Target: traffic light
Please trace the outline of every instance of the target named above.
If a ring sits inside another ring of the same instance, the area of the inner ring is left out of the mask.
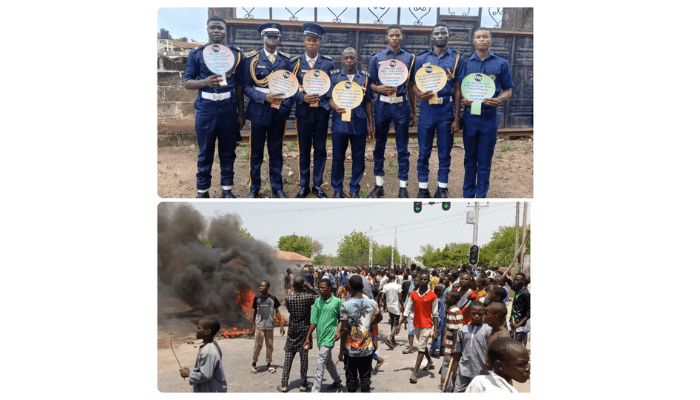
[[[416,213],[420,213],[422,210],[422,202],[414,202],[414,212]]]
[[[472,245],[470,248],[469,255],[469,264],[474,265],[476,265],[478,261],[479,249],[480,248],[476,245]]]
[[[442,202],[442,208],[444,211],[448,211],[450,209],[451,203],[449,202]]]

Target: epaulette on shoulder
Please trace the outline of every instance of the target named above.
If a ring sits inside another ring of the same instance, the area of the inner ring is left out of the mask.
[[[321,55],[321,57],[331,61],[333,61],[333,59],[331,57],[323,55]]]
[[[419,56],[425,54],[429,53],[431,50],[426,50],[418,54]]]
[[[373,56],[378,55],[378,54],[383,52],[383,50],[379,51],[378,51],[371,54],[371,56]]]
[[[369,73],[366,71],[365,70],[361,70],[362,74],[365,74],[363,75],[369,76]]]
[[[279,51],[277,52],[287,58],[291,58],[292,57],[289,53],[281,52],[283,51]]]
[[[300,57],[301,56],[296,56],[292,58],[291,57],[290,62],[296,62]]]
[[[340,73],[341,70],[339,69],[334,69],[336,70],[332,70],[331,69],[330,74],[333,75]]]
[[[259,52],[256,50],[255,50],[248,52],[244,53],[244,56],[247,58],[249,58],[254,56]]]

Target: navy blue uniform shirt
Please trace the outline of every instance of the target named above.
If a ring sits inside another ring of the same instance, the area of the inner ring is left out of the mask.
[[[246,112],[246,119],[258,124],[270,124],[270,103],[265,102],[266,93],[255,89],[257,87],[268,89],[267,84],[262,86],[255,82],[256,79],[260,81],[266,78],[274,71],[283,70],[294,72],[294,65],[290,61],[291,56],[278,50],[274,63],[270,62],[263,48],[258,50],[250,52],[244,54],[245,58],[243,85],[243,89],[246,96],[250,99]],[[280,106],[279,111],[284,120],[289,116],[293,102],[291,97],[284,100]]]
[[[243,63],[244,65],[243,55],[240,49],[233,45],[225,44],[219,44],[229,48],[234,53],[235,59],[234,67],[226,73],[227,86],[221,86],[216,89],[209,87],[200,88],[198,92],[198,98],[195,102],[195,108],[197,109],[209,104],[213,104],[213,102],[207,101],[203,101],[201,97],[201,92],[220,93],[231,92],[231,100],[235,108],[237,104],[237,99],[234,89],[237,84],[242,82],[243,78]],[[203,80],[215,74],[206,66],[202,55],[203,49],[212,43],[208,43],[192,50],[189,54],[185,73],[183,79],[184,81],[193,80]]]
[[[406,81],[397,88],[396,96],[399,97],[405,96],[407,92],[407,84],[413,75],[413,71],[415,56],[413,53],[404,50],[400,48],[397,54],[394,54],[388,46],[384,51],[373,53],[368,64],[368,70],[370,77],[370,83],[374,83],[376,85],[383,85],[379,79],[378,73],[378,69],[381,63],[391,59],[396,59],[402,61],[408,69],[408,77]]]
[[[351,121],[349,122],[342,121],[342,115],[334,112],[332,118],[332,133],[356,134],[363,135],[367,133],[367,120],[368,118],[365,107],[365,102],[372,100],[372,93],[369,87],[370,81],[368,72],[357,69],[352,80],[363,88],[364,92],[363,102],[352,110]],[[324,97],[331,98],[333,89],[339,82],[350,80],[344,69],[331,71],[330,75],[331,81],[331,87]],[[344,108],[339,105],[335,105],[342,108]]]
[[[289,60],[293,63],[299,63],[297,75],[299,86],[303,88],[303,80],[304,76],[309,70],[314,69],[323,70],[326,74],[330,76],[330,72],[336,68],[332,58],[318,54],[313,68],[310,67],[306,59],[306,53],[302,55]],[[298,117],[304,116],[310,104],[304,102],[303,99],[307,93],[303,92],[299,92],[293,96],[297,104],[295,115]],[[330,111],[330,107],[328,104],[328,98],[320,97],[318,106]]]
[[[415,81],[415,73],[421,68],[426,65],[436,65],[445,70],[448,79],[446,85],[438,92],[438,96],[443,97],[448,97],[454,95],[454,83],[457,76],[464,73],[465,63],[461,53],[451,48],[447,48],[446,52],[440,57],[431,50],[427,50],[419,54],[416,58],[415,65],[411,76],[411,80]]]
[[[482,73],[492,78],[495,82],[496,90],[492,97],[495,98],[500,94],[503,89],[513,88],[514,86],[511,75],[508,59],[490,51],[485,60],[481,60],[475,52],[465,60],[466,66],[463,73],[457,76],[458,81],[461,83],[466,76],[473,73]],[[484,103],[481,106],[483,111],[492,110],[492,107]],[[469,113],[469,107],[465,107],[465,113]]]

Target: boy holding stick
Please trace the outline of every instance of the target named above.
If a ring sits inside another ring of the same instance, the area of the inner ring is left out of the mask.
[[[217,342],[213,339],[220,328],[220,322],[214,317],[209,316],[199,320],[196,329],[196,339],[203,339],[203,343],[199,350],[193,371],[191,373],[186,366],[180,370],[181,377],[185,378],[189,377],[189,382],[192,386],[193,392],[227,392],[227,385],[222,365],[222,352]]]

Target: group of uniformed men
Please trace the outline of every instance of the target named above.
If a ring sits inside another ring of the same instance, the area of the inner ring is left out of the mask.
[[[285,125],[294,101],[299,152],[300,189],[296,197],[303,198],[313,192],[319,199],[328,197],[321,187],[327,157],[326,142],[330,110],[334,111],[332,126],[332,157],[331,184],[335,198],[343,198],[344,161],[348,143],[351,147],[352,167],[349,197],[359,199],[360,183],[365,167],[364,159],[366,140],[377,140],[373,154],[376,183],[368,198],[384,197],[384,156],[388,131],[393,121],[398,157],[399,198],[408,198],[407,184],[409,167],[408,129],[416,123],[416,98],[421,99],[418,126],[419,154],[417,164],[419,188],[416,198],[429,198],[429,161],[435,135],[437,139],[439,170],[435,198],[446,198],[454,133],[460,130],[459,110],[465,105],[461,120],[465,139],[463,198],[485,198],[488,192],[491,164],[497,137],[497,106],[511,97],[513,85],[508,60],[490,51],[491,31],[484,28],[476,29],[473,40],[475,51],[470,57],[447,47],[450,31],[447,25],[439,23],[432,30],[433,47],[417,56],[401,48],[402,28],[398,25],[388,25],[385,38],[389,47],[371,55],[367,72],[357,68],[358,53],[350,46],[341,53],[342,68],[336,69],[332,58],[318,54],[325,28],[313,23],[303,24],[304,55],[295,57],[278,50],[283,28],[279,23],[265,23],[258,27],[264,45],[262,49],[244,53],[234,45],[225,44],[226,20],[215,16],[207,20],[208,43],[190,52],[184,79],[184,88],[200,91],[196,102],[195,128],[199,147],[197,182],[197,198],[209,198],[215,141],[219,140],[219,156],[221,163],[222,198],[236,198],[232,193],[236,142],[241,140],[240,132],[247,118],[251,123],[250,146],[250,182],[248,198],[257,198],[261,187],[261,168],[266,140],[269,158],[269,177],[273,196],[286,199],[281,174],[283,165],[282,150]],[[495,96],[483,100],[480,115],[471,115],[471,102],[461,95],[461,82],[470,73],[480,73],[492,77],[496,86]],[[331,97],[332,87],[345,80],[355,81],[365,92],[362,105],[351,110],[351,122],[342,121],[341,114],[350,111],[337,106]],[[206,66],[202,54],[208,44],[226,45],[235,55],[235,66],[226,73],[226,85],[222,85],[222,75],[213,74]],[[446,71],[449,81],[437,94],[438,100],[431,105],[428,100],[435,95],[434,91],[421,92],[415,84],[415,72],[425,65],[438,65]],[[392,59],[401,60],[409,68],[409,80],[397,87],[382,85],[378,75],[379,64]],[[288,99],[281,93],[271,93],[268,87],[268,75],[277,70],[291,71],[299,80],[301,90]],[[331,78],[331,89],[324,95],[304,93],[302,76],[312,69],[321,69]],[[250,99],[244,115],[243,94]],[[313,147],[313,177],[311,172],[311,147]],[[372,103],[374,91],[379,95]]]

